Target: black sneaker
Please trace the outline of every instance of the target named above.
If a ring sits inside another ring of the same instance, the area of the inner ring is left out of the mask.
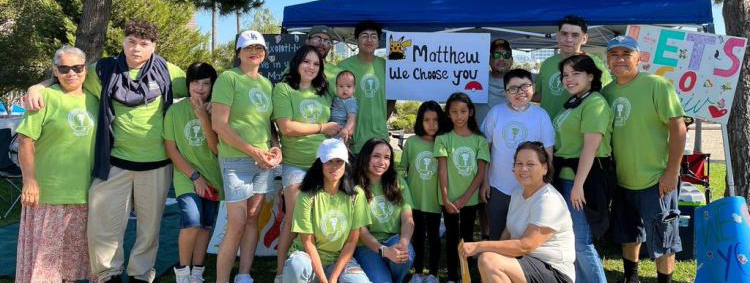
[[[109,278],[110,279],[104,282],[106,283],[122,283],[121,276],[120,274],[113,276]]]
[[[129,282],[132,283],[150,283],[149,281],[141,280],[131,276],[129,278]]]

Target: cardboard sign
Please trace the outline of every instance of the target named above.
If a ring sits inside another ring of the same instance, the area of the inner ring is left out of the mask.
[[[673,83],[685,111],[688,116],[699,118],[724,124],[728,121],[746,47],[747,39],[738,37],[728,36],[672,29],[662,27],[642,25],[634,25],[628,27],[627,33],[638,41],[641,51],[639,70],[660,75],[667,78]]]
[[[256,256],[274,256],[276,255],[279,238],[281,230],[281,223],[284,216],[281,207],[281,201],[272,197],[273,193],[268,193],[263,201],[263,207],[260,213],[258,227],[260,231],[256,251]],[[219,247],[226,231],[227,216],[226,203],[221,201],[217,218],[207,251],[209,253],[218,254]],[[240,255],[239,249],[236,255]]]
[[[296,51],[305,44],[306,35],[298,34],[284,34],[280,35],[270,34],[263,34],[268,49],[268,53],[266,59],[262,63],[259,70],[261,74],[270,80],[275,84],[281,80],[283,73],[288,67],[289,62],[293,57]]]
[[[490,34],[484,33],[414,33],[392,32],[387,34],[386,41],[387,58],[386,63],[386,95],[387,99],[416,100],[425,101],[429,100],[444,101],[454,92],[463,92],[469,95],[474,103],[487,103],[489,72],[489,46]]]

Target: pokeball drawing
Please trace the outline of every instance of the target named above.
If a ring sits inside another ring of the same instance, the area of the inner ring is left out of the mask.
[[[483,88],[483,86],[477,81],[470,81],[465,85],[465,89],[468,90],[482,90]]]

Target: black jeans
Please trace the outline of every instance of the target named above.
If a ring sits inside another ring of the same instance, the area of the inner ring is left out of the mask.
[[[460,276],[458,272],[459,268],[458,250],[457,249],[459,240],[462,239],[466,242],[473,242],[473,236],[474,224],[476,217],[477,209],[477,205],[472,206],[465,206],[461,208],[458,214],[451,214],[443,207],[443,215],[445,220],[446,234],[447,259],[448,275],[448,280],[458,281]]]
[[[415,257],[413,265],[416,274],[423,273],[425,250],[425,232],[428,240],[430,258],[429,259],[429,273],[438,277],[439,261],[441,253],[441,246],[439,234],[439,229],[441,217],[441,213],[437,213],[425,212],[417,210],[412,210],[415,227],[414,228],[414,234],[411,239],[415,253]]]

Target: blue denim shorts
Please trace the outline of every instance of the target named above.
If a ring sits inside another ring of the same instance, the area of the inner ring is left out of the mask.
[[[273,175],[271,169],[262,169],[255,160],[249,157],[239,157],[225,158],[219,157],[219,164],[221,168],[225,194],[225,201],[229,202],[244,201],[256,194],[264,194],[271,191],[271,187]]]
[[[283,164],[282,175],[282,188],[288,187],[289,185],[300,184],[304,178],[306,174],[307,170],[300,167],[288,164]]]
[[[179,196],[177,200],[180,210],[180,228],[200,227],[206,229],[210,229],[214,226],[219,208],[219,202],[206,199],[201,197],[195,193],[186,193]]]

